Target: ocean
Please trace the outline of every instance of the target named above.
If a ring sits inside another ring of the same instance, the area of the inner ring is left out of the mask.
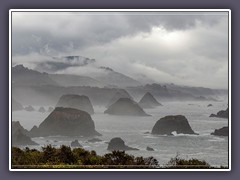
[[[138,148],[140,151],[128,151],[127,153],[133,155],[147,157],[152,156],[158,160],[160,165],[166,165],[170,159],[177,156],[185,159],[194,158],[204,160],[213,166],[228,166],[229,151],[228,142],[228,137],[222,137],[210,135],[215,129],[218,129],[228,125],[228,119],[212,117],[208,116],[213,113],[215,114],[221,110],[225,110],[228,106],[227,101],[222,102],[202,101],[193,101],[189,102],[162,102],[163,106],[160,106],[153,109],[145,109],[145,112],[153,116],[146,117],[126,116],[117,116],[104,114],[105,107],[94,107],[95,114],[91,116],[95,124],[95,129],[103,135],[97,138],[104,140],[101,142],[91,143],[87,141],[90,138],[76,137],[66,137],[60,136],[31,138],[41,146],[30,146],[30,148],[35,148],[40,149],[40,147],[49,144],[57,147],[63,144],[66,145],[70,145],[71,141],[77,139],[85,150],[94,150],[101,155],[108,153],[107,149],[108,143],[113,137],[121,137],[127,146]],[[161,118],[168,115],[183,115],[187,118],[190,125],[195,132],[200,135],[192,135],[176,134],[173,136],[159,136],[150,134],[151,131],[155,123]],[[24,128],[30,130],[35,125],[39,125],[49,114],[49,112],[41,113],[36,111],[32,112],[23,111],[16,111],[12,113],[12,121],[19,121]],[[147,145],[155,150],[153,151],[147,151],[146,149]],[[214,105],[210,107],[206,107],[210,103]],[[39,107],[33,107],[38,110]]]

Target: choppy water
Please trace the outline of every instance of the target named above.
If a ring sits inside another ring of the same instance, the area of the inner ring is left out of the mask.
[[[146,157],[151,156],[155,157],[159,162],[162,165],[166,164],[170,159],[178,154],[180,157],[187,158],[196,158],[205,160],[212,165],[219,166],[221,165],[228,166],[228,137],[218,137],[209,134],[214,131],[214,130],[228,125],[228,120],[221,118],[211,118],[208,116],[212,113],[216,113],[220,110],[225,110],[227,107],[227,102],[170,102],[162,104],[165,106],[161,106],[154,109],[144,110],[153,116],[149,117],[116,116],[104,114],[105,108],[95,107],[95,114],[91,116],[95,123],[96,130],[103,135],[99,138],[103,140],[102,142],[92,143],[87,142],[87,138],[77,138],[84,148],[88,150],[94,150],[99,154],[103,154],[107,153],[107,142],[109,142],[112,137],[120,137],[125,141],[126,145],[140,149],[139,151],[128,151],[129,154],[137,155]],[[146,132],[150,132],[157,120],[167,115],[184,115],[188,120],[191,127],[198,135],[187,135],[165,136],[155,136],[150,134],[146,134]],[[22,111],[17,111],[12,113],[12,121],[19,121],[26,129],[30,130],[34,125],[38,125],[47,117],[49,113],[30,112]],[[61,144],[70,145],[70,142],[76,138],[61,137],[33,138],[34,141],[41,145],[51,144],[59,147]],[[155,151],[146,151],[147,146],[153,147]],[[214,105],[210,107],[206,107],[210,103]]]

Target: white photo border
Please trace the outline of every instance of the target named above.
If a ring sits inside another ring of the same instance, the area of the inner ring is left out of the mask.
[[[231,10],[229,9],[10,9],[9,12],[9,171],[231,171],[231,134],[232,136],[231,129]],[[11,73],[12,65],[12,12],[227,12],[228,14],[228,99],[229,115],[228,124],[229,128],[228,145],[228,168],[226,169],[182,169],[134,169],[94,169],[96,168],[90,169],[13,169],[11,162],[11,154],[12,140],[11,136],[12,124],[12,71]]]

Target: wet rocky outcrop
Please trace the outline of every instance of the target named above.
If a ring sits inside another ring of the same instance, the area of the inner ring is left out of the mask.
[[[46,111],[44,107],[40,107],[38,111],[38,112],[45,113]]]
[[[82,147],[82,145],[77,141],[79,140],[75,140],[71,142],[71,147]]]
[[[107,151],[108,150],[112,151],[115,150],[121,150],[125,151],[130,150],[139,150],[139,149],[127,146],[126,144],[125,146],[125,142],[119,137],[114,137],[116,138],[111,139],[108,145]]]
[[[174,116],[170,115],[172,116],[167,116],[160,119],[156,122],[153,128],[151,133],[153,134],[160,135],[173,135],[172,132],[176,132],[178,134],[196,134],[192,129],[188,122],[188,121],[185,116],[181,115],[176,115]]]
[[[31,112],[36,110],[34,109],[33,106],[30,105],[24,108],[25,110]]]
[[[214,129],[216,130],[212,133],[211,134],[211,135],[222,136],[229,136],[229,127],[223,127],[219,129]]]
[[[81,110],[70,108],[57,107],[50,114],[39,126],[40,127],[33,127],[30,132],[31,136],[35,137],[38,136],[54,136],[58,135],[63,136],[90,136],[101,135],[95,130],[95,126],[94,122],[91,117],[87,112]]]
[[[229,109],[227,108],[226,110],[222,110],[218,112],[216,113],[218,114],[211,114],[210,117],[214,117],[223,118],[228,118],[229,116]]]
[[[24,108],[22,104],[17,101],[13,99],[12,100],[12,111],[17,111],[25,109]]]
[[[19,121],[13,121],[12,124],[12,131],[11,129],[12,137],[12,146],[17,146],[34,145],[39,145],[36,142],[32,141],[30,137],[28,136],[29,132],[21,126],[21,125]]]

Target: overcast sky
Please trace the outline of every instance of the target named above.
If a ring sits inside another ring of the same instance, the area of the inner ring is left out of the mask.
[[[89,13],[71,12],[67,13],[47,12],[13,12],[12,21],[12,57],[13,64],[23,64],[31,68],[36,68],[38,64],[53,60],[51,57],[59,57],[69,55],[78,55],[95,59],[97,63],[84,67],[77,66],[67,68],[60,71],[63,73],[70,73],[81,74],[81,72],[88,72],[87,68],[94,69],[94,66],[107,66],[119,72],[129,76],[137,80],[144,82],[172,83],[191,86],[200,86],[214,88],[228,88],[228,14],[225,12],[137,12],[133,13],[121,12],[101,12]]]

